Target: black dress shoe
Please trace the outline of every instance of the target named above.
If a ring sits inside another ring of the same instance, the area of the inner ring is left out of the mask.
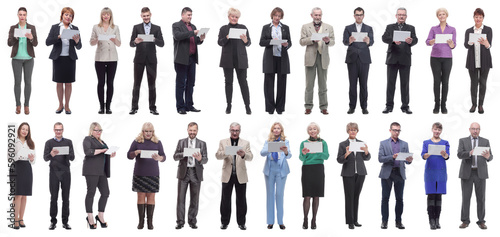
[[[67,230],[71,230],[72,229],[70,225],[66,223],[67,224],[63,224],[63,228]]]
[[[237,226],[241,229],[239,230],[246,230],[247,229],[245,225],[239,225]]]
[[[230,114],[231,112],[232,105],[229,103],[228,102],[225,112],[226,114]]]
[[[132,110],[128,113],[131,115],[132,115],[136,114],[138,110],[136,109],[130,109]]]
[[[362,109],[362,114],[369,114],[368,110],[366,109]]]
[[[159,112],[155,109],[150,109],[150,113],[154,115],[159,115]]]
[[[433,114],[438,114],[439,113],[440,105],[438,101],[436,104],[435,102],[435,106],[433,110]]]
[[[182,109],[181,109],[177,111],[179,112],[178,113],[182,115],[188,114],[186,112],[186,110]]]
[[[387,229],[388,227],[386,220],[385,222],[384,220],[381,224],[381,229]]]
[[[354,108],[349,108],[349,111],[348,109],[347,114],[352,114],[356,111],[355,110]]]
[[[49,227],[49,230],[54,230],[56,227],[56,223],[51,223]]]
[[[189,225],[192,229],[196,229],[199,227],[195,224],[189,224]]]
[[[176,229],[181,229],[185,226],[182,224],[177,224],[175,228]]]
[[[476,105],[472,105],[472,106],[469,111],[470,113],[474,113],[476,109]],[[56,112],[57,114],[57,111]]]
[[[348,224],[348,228],[350,229],[354,229],[354,227],[355,229],[354,224]]]
[[[277,114],[281,115],[283,111],[277,111]]]
[[[447,107],[446,109],[446,105],[441,105],[441,113],[443,114],[447,114],[448,112]]]
[[[382,113],[386,114],[392,112],[393,108],[390,107],[386,107],[383,111]]]
[[[104,108],[105,107],[101,107],[98,112],[98,114],[104,114],[105,113]]]
[[[249,105],[247,105],[245,106],[246,112],[247,115],[251,115],[251,113],[252,113]]]
[[[479,105],[478,109],[478,113],[481,114],[485,113],[484,112],[483,106],[481,105]]]
[[[228,227],[228,225],[226,224],[222,224],[220,228],[223,230],[227,229]]]
[[[201,112],[201,110],[197,109],[193,107],[189,109],[186,110],[189,112]]]
[[[402,222],[396,222],[396,227],[399,229],[405,229],[405,227]]]
[[[273,224],[269,224],[268,226],[267,224],[267,229],[273,229]]]
[[[408,108],[406,109],[402,109],[402,112],[408,114],[412,114],[412,111]]]
[[[354,222],[354,226],[359,227],[363,226],[360,224],[361,223],[356,222]]]

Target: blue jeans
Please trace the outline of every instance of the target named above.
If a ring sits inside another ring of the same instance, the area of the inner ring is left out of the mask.
[[[387,222],[389,215],[389,200],[391,192],[392,186],[394,183],[394,188],[396,199],[396,205],[395,210],[396,218],[396,222],[401,222],[401,218],[403,211],[403,195],[405,180],[401,176],[399,169],[393,169],[389,178],[387,179],[381,179],[382,193],[381,209],[382,217],[382,222]]]
[[[176,77],[176,106],[178,111],[182,109],[189,110],[193,109],[193,99],[192,97],[195,84],[195,80],[196,64],[194,56],[189,56],[189,64],[185,65],[177,63],[174,64],[175,70],[177,74]]]

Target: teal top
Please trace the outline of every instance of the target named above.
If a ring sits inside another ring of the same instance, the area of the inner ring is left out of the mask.
[[[300,153],[299,158],[303,163],[303,165],[306,165],[323,164],[325,159],[326,161],[329,157],[328,147],[326,142],[323,140],[321,141],[323,145],[323,152],[319,153],[308,153],[305,155],[302,154],[302,150],[304,147],[304,143],[306,143],[310,141],[306,140],[301,143],[300,148]]]
[[[19,37],[18,40],[19,40],[19,44],[17,53],[15,57],[13,57],[13,59],[24,60],[29,60],[33,58],[28,54],[27,47],[27,40],[29,40],[25,37]],[[25,24],[24,29],[26,29],[26,25]],[[19,28],[21,28],[21,27],[18,23]]]

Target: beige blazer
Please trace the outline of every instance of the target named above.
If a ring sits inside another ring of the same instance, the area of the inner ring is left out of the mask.
[[[313,42],[311,39],[312,34],[317,32],[316,31],[312,22],[302,26],[301,32],[300,45],[306,46],[305,59],[305,66],[308,67],[314,66],[319,48],[320,53],[321,51],[322,68],[326,70],[328,68],[330,60],[329,55],[328,47],[335,45],[334,38],[334,31],[332,26],[322,22],[321,31],[323,33],[327,33],[330,40],[329,44],[322,42],[319,45],[318,42]]]
[[[108,40],[101,40],[97,42],[97,47],[95,57],[95,61],[105,62],[110,61],[118,61],[118,56],[116,46],[112,41]],[[93,26],[90,42],[91,41],[98,38],[98,35],[114,35],[117,40],[121,42],[119,27],[115,24],[114,28],[108,27],[107,31],[104,31],[104,28],[97,25]]]
[[[246,168],[245,161],[250,161],[253,159],[253,155],[250,149],[250,145],[248,141],[239,138],[238,146],[242,147],[245,152],[245,155],[243,159],[238,155],[236,155],[236,173],[238,181],[241,184],[248,182],[247,172]],[[229,155],[225,155],[225,146],[231,146],[231,139],[227,138],[220,141],[218,149],[216,153],[216,158],[219,160],[224,160],[222,170],[222,174],[221,181],[224,183],[228,183],[230,179],[232,172],[232,168],[233,156]]]

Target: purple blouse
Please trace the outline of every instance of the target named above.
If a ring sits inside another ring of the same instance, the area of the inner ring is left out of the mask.
[[[431,28],[427,39],[426,42],[427,45],[430,46],[429,41],[435,39],[435,35],[438,34],[452,34],[452,40],[456,48],[456,32],[455,28],[450,26],[447,24],[444,30],[444,32],[441,31],[441,26],[439,25],[435,26]],[[447,43],[443,44],[434,44],[432,48],[431,55],[431,57],[442,58],[452,58],[452,50]]]
[[[158,143],[155,143],[150,140],[144,140],[144,143],[139,143],[134,140],[128,152],[128,159],[136,159],[134,170],[134,175],[141,176],[159,176],[159,170],[158,161],[151,159],[147,159],[141,158],[139,153],[136,157],[134,152],[137,150],[158,150],[158,155],[162,156],[165,158],[160,162],[164,162],[166,158],[162,145],[161,141],[158,141]]]

